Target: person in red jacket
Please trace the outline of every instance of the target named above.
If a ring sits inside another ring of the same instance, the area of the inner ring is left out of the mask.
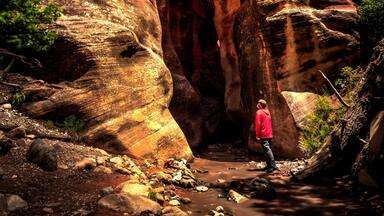
[[[264,154],[266,158],[266,162],[267,166],[265,167],[266,173],[270,173],[278,169],[276,165],[272,150],[271,149],[271,143],[273,135],[272,132],[272,122],[271,115],[268,109],[267,108],[267,104],[265,100],[261,99],[260,99],[257,104],[257,109],[258,109],[255,116],[255,122],[256,140],[260,142],[262,146]]]

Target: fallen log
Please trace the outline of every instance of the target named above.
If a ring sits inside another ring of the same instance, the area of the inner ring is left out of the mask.
[[[317,178],[325,175],[340,174],[350,172],[353,164],[364,147],[366,142],[361,141],[361,137],[367,137],[370,121],[375,116],[376,108],[373,100],[379,92],[383,91],[382,85],[378,84],[377,80],[383,80],[384,68],[384,40],[382,40],[380,44],[375,48],[372,56],[371,61],[366,70],[364,82],[357,94],[356,99],[352,105],[347,111],[344,116],[345,121],[341,121],[332,132],[328,138],[325,145],[314,155],[309,159],[308,164],[305,168],[299,171],[291,177],[295,180],[307,180]]]

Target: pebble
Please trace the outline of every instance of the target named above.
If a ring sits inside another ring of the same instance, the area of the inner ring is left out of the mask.
[[[193,201],[191,199],[186,197],[182,197],[180,200],[182,203],[187,204],[191,203]]]
[[[12,107],[13,106],[9,103],[6,103],[1,106],[5,109],[11,109]]]
[[[115,164],[123,164],[124,162],[124,160],[122,158],[118,157],[113,157],[109,159],[110,161],[111,162]]]
[[[237,203],[244,202],[242,201],[248,200],[247,198],[237,192],[233,190],[229,190],[228,194],[228,198],[232,200]]]
[[[217,206],[215,210],[218,212],[224,212],[224,207],[222,206]]]
[[[45,207],[41,210],[43,211],[50,214],[53,214],[54,212],[52,208]]]
[[[7,199],[7,205],[8,211],[14,211],[20,209],[24,209],[28,208],[28,206],[27,202],[23,200],[20,196],[16,195],[10,195]]]
[[[104,166],[98,166],[92,171],[99,173],[111,174],[113,173],[112,169],[109,168]]]
[[[196,191],[200,192],[204,192],[208,191],[209,188],[205,186],[201,185],[199,186],[197,186],[195,187]]]
[[[102,197],[103,197],[107,195],[112,193],[114,190],[112,186],[108,186],[110,187],[106,187],[102,189],[101,188],[100,195]]]
[[[92,169],[97,166],[96,160],[92,158],[84,158],[84,159],[76,163],[75,168],[79,169],[80,170],[88,169]]]
[[[181,205],[180,201],[176,200],[178,199],[172,199],[174,200],[170,200],[169,203],[170,205],[175,206],[180,206]]]

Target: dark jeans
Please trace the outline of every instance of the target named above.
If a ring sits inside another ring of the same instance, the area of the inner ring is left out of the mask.
[[[260,142],[262,146],[264,154],[266,158],[266,163],[268,168],[274,167],[275,169],[276,167],[276,165],[273,153],[271,149],[271,140],[273,139],[260,139]]]

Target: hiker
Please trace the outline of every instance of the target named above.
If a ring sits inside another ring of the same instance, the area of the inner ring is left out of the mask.
[[[263,169],[268,173],[270,173],[278,169],[275,162],[272,150],[271,149],[271,141],[273,136],[272,133],[272,122],[271,115],[267,107],[267,104],[265,100],[261,99],[260,99],[257,104],[257,109],[255,117],[255,122],[256,140],[261,143],[264,154],[266,158],[266,167]]]

